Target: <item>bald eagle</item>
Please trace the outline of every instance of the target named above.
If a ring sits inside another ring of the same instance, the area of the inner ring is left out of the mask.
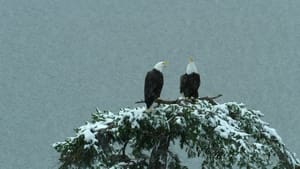
[[[144,90],[144,100],[146,104],[147,110],[149,112],[153,103],[156,99],[160,97],[161,91],[163,86],[164,80],[162,72],[163,68],[167,67],[166,66],[166,62],[164,61],[160,61],[162,62],[158,62],[151,71],[147,72],[145,79]]]
[[[180,79],[180,92],[182,96],[190,98],[192,97],[194,98],[198,98],[199,94],[198,95],[198,90],[200,86],[201,81],[200,78],[200,74],[199,74],[196,66],[192,59],[193,58],[190,58],[186,69],[186,73],[181,76]]]

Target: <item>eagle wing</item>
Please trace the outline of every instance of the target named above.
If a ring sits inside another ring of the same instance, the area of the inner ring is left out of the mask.
[[[180,92],[181,94],[184,93],[185,88],[186,90],[188,79],[187,74],[183,74],[180,78]]]
[[[197,74],[195,73],[193,74],[193,78],[192,85],[193,89],[198,90],[198,88],[199,88],[201,83],[200,76],[197,72]]]
[[[147,73],[145,80],[145,84],[144,91],[145,99],[155,99],[159,97],[162,89],[163,83],[163,79],[162,75],[158,74],[154,74],[158,72],[155,72],[151,71]]]

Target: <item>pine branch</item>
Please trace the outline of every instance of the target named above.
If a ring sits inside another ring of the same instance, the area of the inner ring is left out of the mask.
[[[160,104],[174,104],[183,105],[180,103],[184,102],[189,103],[194,103],[196,99],[190,98],[191,99],[187,98],[182,99],[170,100],[157,99],[156,98],[155,103]],[[198,98],[198,100],[205,100],[214,105],[217,105],[218,103],[214,101],[216,99],[222,96],[222,94],[219,94],[219,95],[212,97],[207,96]],[[144,102],[146,101],[143,100],[135,102],[135,104],[142,103],[146,103]]]

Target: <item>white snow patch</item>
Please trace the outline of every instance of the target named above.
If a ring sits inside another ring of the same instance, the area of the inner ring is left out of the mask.
[[[273,137],[272,136],[277,139],[280,143],[282,143],[282,139],[281,138],[277,133],[275,129],[268,126],[264,126],[263,129],[265,130],[264,134],[269,138]]]
[[[176,123],[181,126],[184,127],[186,126],[186,123],[184,118],[182,117],[176,117]]]
[[[146,114],[144,108],[137,108],[135,109],[125,109],[120,111],[119,113],[119,117],[121,118],[118,123],[118,125],[122,125],[125,118],[130,118],[128,119],[131,123],[131,128],[138,128],[140,127],[138,123],[138,120],[144,119],[144,118],[148,117],[147,112]]]
[[[227,139],[229,138],[230,130],[227,130],[229,129],[224,126],[217,126],[214,130],[218,133],[219,133],[220,136]]]
[[[92,131],[95,127],[95,124],[94,124],[87,122],[87,124],[83,126],[82,125],[79,129],[79,131],[78,135],[84,135],[84,140],[88,143],[89,143],[93,144],[97,142],[97,138],[96,140],[95,135]]]

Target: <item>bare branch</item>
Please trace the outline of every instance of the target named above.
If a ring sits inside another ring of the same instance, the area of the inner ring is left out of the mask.
[[[212,97],[204,96],[206,97],[200,97],[199,100],[203,100],[212,99],[216,99],[224,95],[220,94],[219,95]]]
[[[206,97],[200,97],[199,100],[205,100],[214,105],[215,105],[219,104],[213,100],[216,99],[222,96],[222,94],[219,94],[219,95],[212,97],[204,96]]]
[[[168,100],[157,99],[156,98],[155,103],[162,104],[175,104],[182,105],[182,102],[185,102],[192,103],[196,101],[197,100],[192,98],[190,99],[184,98],[184,99]],[[219,95],[212,97],[207,96],[198,98],[198,100],[205,100],[214,105],[218,105],[216,104],[218,103],[213,100],[216,99],[222,96],[222,94],[219,94]],[[146,101],[143,100],[135,102],[136,104],[141,103],[146,103],[144,102]]]

